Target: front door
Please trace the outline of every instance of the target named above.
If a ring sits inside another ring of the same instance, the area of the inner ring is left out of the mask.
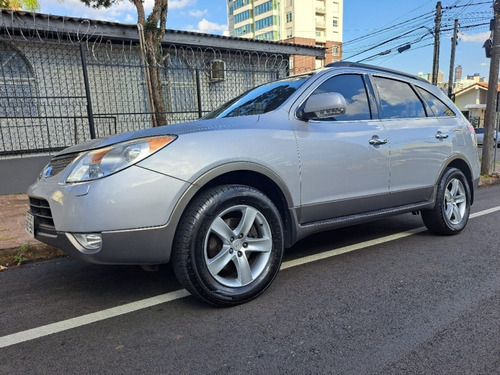
[[[389,154],[388,135],[381,121],[372,119],[368,97],[363,76],[355,74],[345,74],[332,77],[319,86],[312,95],[328,92],[339,92],[345,97],[347,104],[347,113],[327,120],[306,122],[295,120],[294,127],[299,151],[301,167],[301,208],[298,212],[301,223],[330,219],[374,210],[386,207],[389,190]]]

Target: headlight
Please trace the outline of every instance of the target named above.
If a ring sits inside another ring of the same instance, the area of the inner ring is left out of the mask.
[[[120,171],[142,160],[158,151],[176,139],[176,136],[171,135],[158,137],[138,139],[113,145],[105,148],[89,151],[80,156],[67,179],[66,182],[72,183],[88,181],[98,179]]]

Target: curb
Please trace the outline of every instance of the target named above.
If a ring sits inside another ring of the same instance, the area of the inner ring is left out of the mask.
[[[10,268],[18,267],[23,264],[60,257],[67,257],[66,253],[59,249],[54,247],[37,241],[36,243],[28,243],[19,247],[3,249],[0,250],[0,271]]]
[[[485,177],[481,176],[478,187],[480,188],[481,187],[490,186],[500,184],[500,172],[494,172],[489,175],[490,176]]]

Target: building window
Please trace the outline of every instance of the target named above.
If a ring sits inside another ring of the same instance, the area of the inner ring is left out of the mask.
[[[287,28],[286,30],[287,38],[292,38],[293,35],[292,28]]]
[[[318,58],[316,58],[315,63],[315,69],[319,69],[323,67],[324,67],[324,59]]]
[[[338,20],[337,18],[333,18],[333,23],[332,21],[333,27],[338,27]]]
[[[288,12],[287,14],[286,12],[286,22],[288,23],[292,22],[292,12]]]
[[[234,21],[235,25],[237,23],[243,22],[247,20],[252,17],[252,14],[250,10],[246,10],[246,11],[239,13],[234,16]]]
[[[245,6],[249,4],[249,0],[235,0],[234,4],[234,8],[235,10]]]
[[[259,30],[274,25],[274,16],[270,16],[263,19],[259,20],[255,22],[255,30]]]
[[[242,26],[235,29],[234,34],[235,37],[238,37],[252,32],[252,26],[251,24],[247,24],[247,25]]]
[[[286,4],[287,8],[288,6],[292,6],[293,4],[293,0],[286,0]]]
[[[255,16],[265,13],[272,10],[273,8],[273,0],[269,1],[260,5],[256,6],[254,12],[255,12]]]
[[[8,117],[12,118],[27,117],[34,117],[38,116],[38,109],[34,98],[36,95],[34,75],[32,69],[23,56],[17,50],[5,43],[0,43],[0,117]]]
[[[332,48],[332,55],[337,57],[340,56],[340,46],[336,45],[333,45]]]
[[[272,31],[262,34],[258,35],[253,39],[260,40],[267,40],[271,41],[273,40],[277,40],[277,37],[276,32]]]

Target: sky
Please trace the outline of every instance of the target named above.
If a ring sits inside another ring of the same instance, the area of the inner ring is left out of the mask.
[[[392,0],[375,1],[371,0],[344,0],[343,55],[345,60],[362,62],[407,72],[413,74],[428,73],[432,71],[434,37],[433,32],[437,0],[416,0],[412,1]],[[489,60],[485,55],[483,44],[490,37],[489,20],[493,17],[492,0],[441,0],[443,8],[440,39],[439,67],[447,82],[449,73],[454,19],[459,19],[459,33],[454,66],[462,65],[464,76],[478,73],[487,79],[489,72]],[[167,28],[177,30],[194,31],[227,36],[227,23],[226,0],[169,0]],[[78,0],[39,0],[41,13],[96,19],[125,23],[136,23],[137,15],[135,8],[130,1],[124,0],[108,9],[93,9],[86,6]],[[146,14],[151,10],[153,0],[145,0]],[[406,51],[399,53],[397,48],[410,45]]]

